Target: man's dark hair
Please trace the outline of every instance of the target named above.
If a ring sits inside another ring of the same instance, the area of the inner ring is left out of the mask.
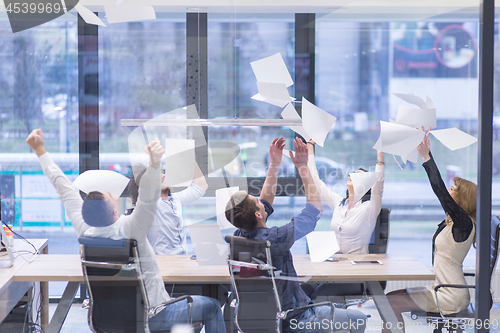
[[[256,203],[250,199],[248,194],[242,201],[235,205],[234,204],[234,199],[232,196],[226,207],[225,215],[228,221],[230,221],[235,227],[246,230],[250,230],[254,229],[257,223],[257,219],[255,214],[258,210]]]
[[[101,227],[108,226],[114,223],[113,208],[111,202],[105,199],[104,195],[100,192],[96,191],[91,191],[85,198],[82,207],[82,215],[85,222],[89,225],[95,227]]]

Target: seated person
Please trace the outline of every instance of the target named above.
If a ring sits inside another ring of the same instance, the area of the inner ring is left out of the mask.
[[[423,161],[423,166],[427,173],[432,188],[446,214],[446,219],[441,222],[433,236],[434,243],[433,256],[433,270],[435,274],[435,279],[432,285],[427,287],[415,287],[389,292],[387,296],[399,322],[403,323],[404,332],[404,321],[401,313],[420,309],[427,312],[439,312],[438,305],[434,291],[434,287],[439,284],[466,284],[462,268],[463,262],[471,246],[475,242],[476,226],[476,200],[477,186],[473,183],[459,177],[453,177],[454,184],[447,189],[442,179],[437,166],[430,151],[429,130],[417,148],[419,154]],[[470,300],[469,290],[462,288],[440,288],[437,293],[440,309],[444,315],[457,313],[464,310],[468,307]],[[383,332],[390,332],[384,328]]]
[[[145,277],[145,284],[150,306],[155,307],[171,299],[164,287],[154,252],[146,236],[153,222],[160,191],[158,179],[160,178],[160,160],[164,150],[158,139],[154,140],[143,149],[149,154],[149,165],[142,179],[141,189],[136,208],[130,216],[119,216],[117,199],[108,192],[92,191],[83,199],[66,176],[54,162],[49,154],[45,151],[43,132],[39,129],[34,129],[26,141],[39,158],[43,171],[55,187],[78,236],[97,237],[106,237],[114,239],[128,238],[137,240],[142,270]],[[220,333],[225,331],[222,313],[217,300],[201,296],[193,296],[192,320],[204,323],[206,332]],[[181,301],[166,307],[149,320],[150,330],[163,330],[170,329],[173,324],[181,322],[186,323],[189,317],[187,302]]]
[[[382,176],[363,198],[356,202],[353,201],[354,197],[354,188],[350,177],[348,177],[346,185],[347,189],[345,198],[332,191],[319,177],[314,157],[314,150],[315,142],[311,140],[307,143],[309,151],[309,158],[308,165],[313,178],[316,184],[322,201],[332,208],[334,212],[332,218],[330,226],[331,230],[335,231],[340,248],[339,253],[345,254],[352,253],[368,253],[368,247],[376,222],[378,216],[381,210],[384,180],[384,153],[377,150],[377,162],[375,168],[375,172],[381,172]],[[355,172],[367,172],[367,170],[360,168]]]
[[[204,195],[208,186],[206,180],[197,164],[196,163],[193,181],[189,187],[177,193],[171,194],[170,187],[163,185],[165,174],[161,175],[160,183],[162,184],[160,197],[157,203],[157,207],[154,221],[148,233],[147,238],[151,244],[156,254],[187,254],[187,249],[185,227],[182,215],[182,207],[190,204]],[[137,202],[140,181],[147,168],[142,165],[134,166],[134,177],[131,178],[128,188],[132,199],[132,204],[135,206]]]
[[[298,138],[294,139],[295,156],[291,156],[293,162],[299,171],[305,188],[307,204],[301,213],[284,226],[268,228],[266,222],[268,217],[273,211],[272,205],[276,192],[279,165],[281,161],[284,144],[284,138],[274,139],[269,149],[270,163],[266,179],[261,192],[260,200],[244,191],[239,191],[232,196],[226,207],[226,217],[235,227],[239,228],[233,235],[259,240],[270,240],[272,261],[277,270],[282,270],[281,276],[292,277],[291,281],[284,278],[279,285],[283,311],[307,305],[310,303],[310,299],[299,286],[299,282],[292,278],[297,277],[290,249],[295,241],[313,231],[320,217],[323,209],[316,186],[307,167],[307,146]],[[366,325],[366,315],[356,310],[335,309],[335,314],[331,313],[332,308],[328,306],[320,306],[311,308],[290,312],[284,322],[283,332],[330,332],[333,324],[335,324],[334,329],[339,327],[346,328],[343,332],[364,332]],[[327,320],[332,325],[319,325]],[[335,330],[336,333],[343,330]]]

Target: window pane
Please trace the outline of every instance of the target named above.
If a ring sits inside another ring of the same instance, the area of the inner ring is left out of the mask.
[[[78,82],[77,33],[76,17],[69,14],[40,26],[13,34],[7,17],[4,13],[0,18],[0,90],[2,94],[0,101],[0,151],[1,217],[3,221],[11,224],[27,238],[44,237],[29,233],[35,229],[27,227],[40,227],[57,226],[56,232],[70,224],[58,196],[50,182],[43,174],[37,158],[24,141],[33,129],[42,128],[44,135],[46,149],[70,179],[75,178],[79,171],[78,146],[79,139],[77,86]]]
[[[331,189],[345,197],[347,173],[362,167],[373,172],[376,162],[376,151],[372,148],[380,135],[380,122],[395,119],[400,105],[419,108],[398,98],[391,93],[412,93],[425,100],[427,95],[434,103],[437,115],[437,130],[455,127],[473,136],[477,136],[478,96],[478,22],[441,21],[433,22],[366,22],[333,20],[327,16],[316,21],[316,77],[317,105],[339,118],[330,132],[324,148],[317,148],[316,155],[324,169],[320,173]],[[428,245],[437,225],[444,217],[444,213],[430,186],[421,161],[404,163],[400,157],[385,154],[385,179],[383,207],[391,207],[389,251],[399,251],[406,247],[417,258],[423,247]],[[432,152],[447,186],[451,185],[454,176],[459,176],[476,183],[477,169],[477,144],[453,151],[431,136]],[[332,171],[334,162],[344,166],[343,177]],[[413,242],[414,246],[407,247],[408,239],[422,238],[427,243]],[[475,251],[471,250],[466,263],[474,265]],[[323,219],[331,219],[331,213],[325,212]],[[430,266],[430,255],[423,260]]]
[[[256,78],[249,63],[275,54],[280,53],[293,79],[294,76],[294,14],[225,14],[208,14],[208,92],[209,118],[244,119],[260,118],[267,119],[281,119],[282,108],[251,99],[257,92]],[[241,156],[225,169],[232,176],[264,177],[266,173],[268,146],[275,137],[286,137],[288,149],[295,134],[286,127],[209,127],[209,144],[228,141],[239,144],[241,149]],[[289,159],[284,158],[280,176],[294,177],[294,168]],[[222,172],[218,171],[210,176],[221,176]],[[293,97],[293,85],[289,92]]]

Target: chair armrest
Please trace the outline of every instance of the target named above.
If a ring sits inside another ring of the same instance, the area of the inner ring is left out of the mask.
[[[443,314],[440,307],[438,296],[438,289],[444,287],[455,288],[464,289],[468,289],[475,288],[475,285],[469,285],[449,284],[439,284],[434,287],[434,291],[436,299],[437,306],[440,314],[443,319],[446,319]]]
[[[332,302],[320,302],[322,303],[317,303],[311,304],[304,306],[299,307],[292,309],[287,310],[282,312],[278,314],[278,317],[284,320],[287,318],[288,313],[297,310],[303,310],[309,308],[317,307],[318,306],[322,306],[326,305],[331,306],[332,310],[332,314],[335,309],[335,308]]]
[[[475,285],[467,285],[449,284],[439,284],[433,289],[436,291],[441,288],[444,287],[455,288],[464,289],[471,288],[475,288]]]
[[[186,299],[188,304],[192,304],[193,300],[191,296],[189,295],[184,295],[179,297],[171,299],[168,301],[160,304],[153,308],[149,309],[148,314],[149,316],[153,316],[160,312],[161,311],[167,306]]]
[[[334,304],[331,302],[322,302],[318,303],[310,304],[309,305],[298,307],[292,310],[300,310],[314,307],[318,306],[329,305],[329,306]]]

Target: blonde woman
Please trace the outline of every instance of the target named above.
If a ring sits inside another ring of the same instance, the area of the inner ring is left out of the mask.
[[[438,169],[430,152],[429,132],[427,132],[423,140],[417,148],[433,190],[440,202],[447,216],[439,225],[433,237],[434,247],[433,252],[433,269],[436,277],[432,286],[424,287],[416,287],[393,291],[386,294],[399,322],[404,323],[401,313],[419,309],[429,312],[439,312],[433,288],[439,284],[466,284],[462,269],[463,261],[475,239],[476,213],[476,184],[459,177],[454,178],[454,184],[447,189],[441,177]],[[466,309],[470,301],[469,289],[449,288],[440,288],[438,292],[439,304],[443,314],[453,314]]]

